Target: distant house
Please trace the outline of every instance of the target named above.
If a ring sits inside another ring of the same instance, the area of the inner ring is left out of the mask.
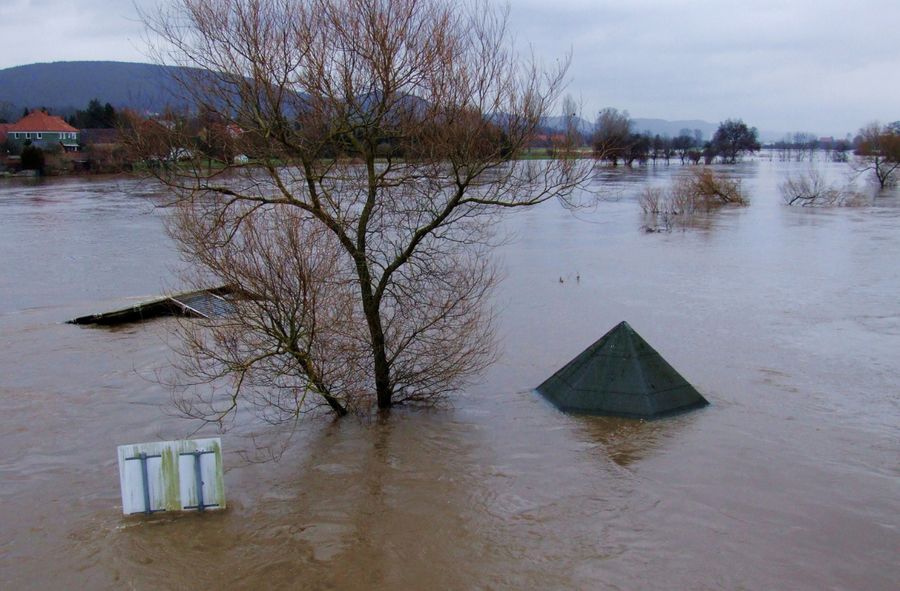
[[[8,138],[19,143],[30,141],[32,145],[44,148],[53,145],[61,145],[65,151],[77,151],[79,144],[79,130],[66,123],[62,118],[50,115],[43,111],[36,110],[28,114],[17,122],[8,127],[7,132]]]

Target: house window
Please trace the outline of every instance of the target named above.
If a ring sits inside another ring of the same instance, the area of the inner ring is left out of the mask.
[[[26,132],[25,135],[25,139],[31,139],[31,134],[30,132]]]
[[[15,133],[13,134],[15,139],[19,139],[19,133]]]
[[[36,133],[36,139],[40,140],[41,138],[42,140],[42,133]]]

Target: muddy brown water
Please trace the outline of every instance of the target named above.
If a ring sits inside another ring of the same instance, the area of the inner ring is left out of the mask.
[[[168,365],[168,320],[108,330],[62,325],[68,318],[112,308],[171,287],[178,258],[149,199],[154,188],[128,179],[0,183],[0,588],[12,589],[896,589],[900,570],[900,194],[887,192],[870,208],[809,211],[781,206],[776,187],[788,172],[802,170],[804,164],[754,161],[733,168],[754,200],[750,208],[718,212],[691,228],[648,234],[634,196],[646,183],[663,183],[682,167],[603,173],[609,197],[595,210],[574,216],[551,205],[516,215],[507,222],[517,237],[497,253],[506,273],[497,301],[503,359],[448,407],[429,411],[400,410],[383,420],[313,421],[300,428],[278,462],[249,462],[271,432],[246,416],[223,436],[229,509],[219,514],[125,518],[121,515],[115,449],[118,444],[187,437],[196,426],[173,415],[168,392],[153,377]],[[530,389],[622,319],[626,319],[713,403],[704,410],[657,422],[567,416],[548,405]],[[843,173],[837,165],[821,164],[834,179]]]

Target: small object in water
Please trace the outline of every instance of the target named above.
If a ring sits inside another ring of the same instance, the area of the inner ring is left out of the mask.
[[[225,508],[222,450],[220,438],[203,439],[122,445],[117,448],[123,513],[127,515],[142,513],[146,515],[164,511],[196,510],[200,512]]]
[[[560,409],[568,412],[620,416],[651,419],[683,412],[708,405],[708,401],[627,324],[624,320],[540,385],[537,390]]]
[[[233,309],[231,298],[238,294],[238,289],[228,285],[201,290],[182,292],[145,301],[130,307],[103,313],[89,315],[76,318],[66,322],[72,324],[87,324],[112,325],[138,321],[161,316],[183,316],[205,318],[228,315]]]
[[[580,274],[577,273],[576,276],[576,282],[580,283]]]
[[[559,279],[559,283],[564,283],[564,280],[560,275]]]

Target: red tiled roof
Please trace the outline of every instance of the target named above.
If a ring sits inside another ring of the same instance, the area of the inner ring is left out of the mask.
[[[42,111],[34,111],[29,114],[8,128],[8,132],[78,132],[78,130],[65,122],[62,118],[50,115]]]

